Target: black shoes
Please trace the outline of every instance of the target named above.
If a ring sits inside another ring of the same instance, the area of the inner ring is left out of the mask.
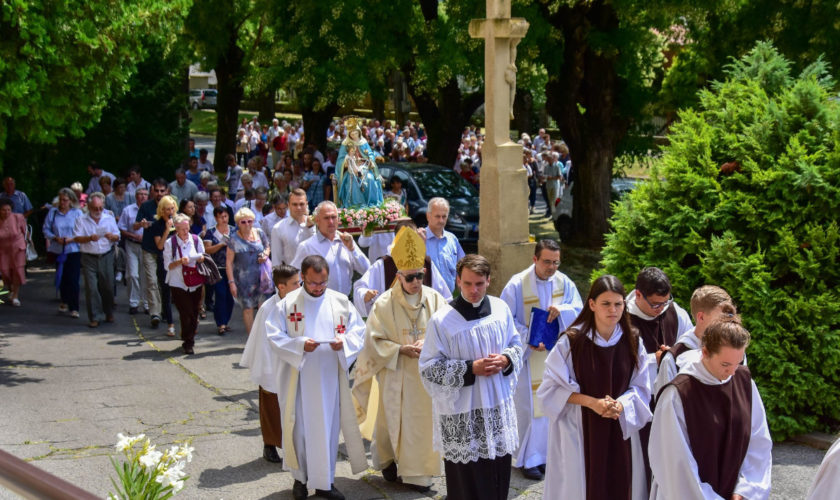
[[[159,316],[155,315],[154,314],[151,318],[151,327],[152,329],[156,329],[160,323],[161,319]]]
[[[195,354],[194,351],[195,350],[191,347],[184,347],[183,349],[185,354],[187,355],[191,355]]]
[[[382,470],[382,474],[385,480],[389,482],[396,482],[398,478],[396,462],[391,462],[391,464]]]
[[[545,474],[546,466],[545,464],[542,464],[537,466],[537,468],[544,474]]]
[[[531,480],[541,480],[544,478],[543,474],[538,467],[524,468],[523,466],[522,471],[524,477]]]
[[[315,496],[332,500],[345,500],[345,496],[332,484],[331,490],[327,491],[328,490],[320,490],[316,489],[316,493]],[[293,491],[294,494],[294,488]]]
[[[306,499],[308,495],[308,491],[306,485],[299,481],[295,479],[292,491],[292,495],[295,500],[302,500]]]
[[[138,307],[130,307],[128,313],[130,315],[134,315],[138,313]]]
[[[267,461],[273,463],[282,463],[282,459],[277,452],[276,447],[272,445],[264,445],[263,458]]]

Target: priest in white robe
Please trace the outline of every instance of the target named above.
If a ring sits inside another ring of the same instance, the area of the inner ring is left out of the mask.
[[[514,322],[524,345],[523,364],[515,394],[520,445],[514,456],[514,465],[521,468],[526,479],[543,480],[547,453],[548,437],[548,419],[543,413],[535,394],[542,381],[547,353],[545,346],[535,347],[529,345],[531,310],[534,306],[549,312],[548,321],[559,321],[559,332],[565,331],[579,314],[583,306],[577,287],[572,280],[556,269],[560,263],[560,246],[555,240],[546,239],[537,243],[532,265],[512,277],[502,291],[500,298],[505,301],[513,313]]]
[[[382,258],[375,260],[368,270],[353,284],[353,301],[359,312],[363,317],[367,317],[370,313],[372,306],[379,296],[392,286],[395,282],[398,269],[391,255],[392,246],[389,246],[386,253]],[[452,294],[439,272],[437,268],[427,255],[423,267],[428,271],[424,276],[424,285],[432,288],[442,294],[447,301],[451,299]],[[403,227],[407,227],[414,231],[418,230],[416,224],[410,220],[398,222],[396,229],[398,233]]]
[[[740,364],[749,341],[749,334],[736,319],[727,318],[716,322],[707,328],[703,338],[702,355],[683,366],[678,376],[662,390],[657,401],[650,439],[649,454],[653,472],[650,500],[683,499],[687,500],[730,499],[764,500],[769,497],[771,485],[772,443],[760,394],[746,367]]]
[[[837,439],[830,448],[823,459],[818,470],[813,483],[808,493],[807,500],[828,500],[836,497],[840,489],[840,439]]]
[[[275,286],[276,294],[268,298],[258,309],[239,364],[243,367],[250,369],[250,378],[259,388],[259,404],[260,428],[264,443],[263,458],[268,461],[278,463],[283,461],[276,448],[282,448],[282,432],[275,376],[277,372],[276,360],[271,351],[265,328],[266,320],[271,311],[275,309],[286,294],[299,288],[300,275],[297,269],[285,264],[272,268],[272,278]]]
[[[327,288],[329,280],[329,267],[324,257],[313,255],[303,259],[301,266],[304,287],[288,294],[268,316],[265,327],[268,338],[280,365],[275,378],[283,430],[284,468],[291,470],[295,481],[292,492],[294,499],[306,498],[309,488],[314,488],[318,496],[340,500],[345,497],[334,487],[335,466],[338,452],[339,431],[343,434],[353,474],[367,470],[367,461],[354,410],[348,379],[348,369],[362,348],[364,325],[355,309],[345,296]]]
[[[466,255],[456,266],[457,283],[462,294],[433,315],[427,326],[426,337],[420,357],[420,372],[425,387],[433,402],[433,445],[444,459],[448,498],[462,500],[501,500],[507,498],[509,490],[511,456],[518,446],[517,423],[513,395],[522,361],[522,346],[509,309],[501,299],[485,295],[490,277],[490,264],[483,256]]]
[[[363,428],[372,427],[370,451],[374,469],[381,470],[386,481],[394,482],[401,478],[403,483],[416,490],[423,492],[430,490],[433,476],[440,475],[440,455],[434,451],[430,436],[432,432],[432,403],[421,382],[418,359],[424,343],[426,326],[430,317],[447,304],[441,294],[423,284],[425,255],[425,241],[412,228],[404,227],[397,235],[391,255],[398,269],[397,282],[380,296],[367,319],[364,348],[358,357],[355,372],[353,394],[358,403],[357,413]]]

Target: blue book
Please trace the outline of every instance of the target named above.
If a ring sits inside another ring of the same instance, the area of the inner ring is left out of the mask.
[[[550,351],[557,342],[559,335],[559,322],[556,317],[551,323],[547,322],[549,313],[545,310],[535,307],[531,310],[529,345],[535,347],[539,347],[539,343],[543,343],[546,349]]]

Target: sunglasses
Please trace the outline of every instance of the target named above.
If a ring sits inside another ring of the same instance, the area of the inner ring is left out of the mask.
[[[252,220],[240,220],[239,223],[242,224],[253,224],[254,221]]]
[[[425,273],[426,272],[422,271],[420,272],[409,274],[403,274],[401,273],[407,282],[410,283],[414,281],[415,280],[421,280],[425,277]]]

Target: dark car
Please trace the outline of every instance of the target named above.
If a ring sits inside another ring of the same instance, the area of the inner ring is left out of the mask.
[[[427,163],[386,163],[379,166],[380,173],[384,180],[384,191],[389,190],[391,177],[395,176],[401,179],[403,188],[406,192],[409,216],[421,227],[427,226],[426,214],[428,202],[432,197],[444,197],[450,204],[450,211],[446,229],[452,233],[462,242],[478,242],[479,194],[475,187],[468,183],[451,168]]]
[[[565,190],[565,194],[553,211],[552,216],[555,228],[559,234],[561,241],[569,240],[572,236],[572,219],[573,205],[572,186],[568,186]],[[611,202],[617,201],[631,191],[636,188],[640,181],[639,179],[629,178],[613,178],[611,182]]]

